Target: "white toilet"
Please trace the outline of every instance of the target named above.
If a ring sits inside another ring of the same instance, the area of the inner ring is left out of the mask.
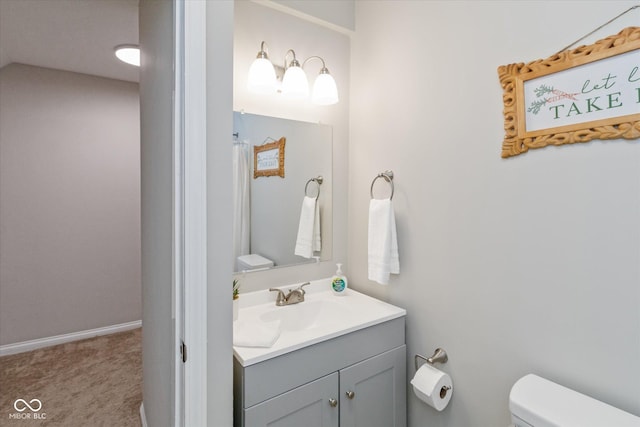
[[[270,268],[274,266],[274,262],[258,254],[249,254],[237,257],[237,263],[238,271],[253,271],[262,270]]]
[[[640,418],[614,407],[530,373],[518,380],[511,389],[509,406],[515,427],[640,427]]]

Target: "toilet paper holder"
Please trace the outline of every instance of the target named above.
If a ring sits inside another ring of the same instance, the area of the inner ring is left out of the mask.
[[[414,361],[416,372],[419,368],[419,360],[422,360],[427,363],[431,365],[438,363],[446,363],[448,360],[448,356],[445,350],[441,348],[437,348],[431,357],[427,358],[421,355],[415,354]]]

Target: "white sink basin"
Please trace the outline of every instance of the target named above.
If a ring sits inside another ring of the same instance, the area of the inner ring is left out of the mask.
[[[310,300],[308,298],[302,303],[280,307],[275,306],[271,309],[266,311],[259,316],[260,321],[269,322],[280,320],[280,331],[298,331],[309,330],[320,327],[326,327],[330,323],[339,324],[341,320],[351,317],[353,313],[337,301],[323,300],[318,299]]]
[[[313,282],[306,288],[305,302],[281,307],[275,305],[276,294],[264,291],[241,294],[238,320],[246,327],[254,322],[258,325],[280,320],[280,337],[270,348],[239,347],[234,345],[234,356],[245,367],[300,348],[406,315],[405,310],[349,289],[346,295],[336,297],[330,290],[330,278]],[[296,286],[282,287],[285,292]]]

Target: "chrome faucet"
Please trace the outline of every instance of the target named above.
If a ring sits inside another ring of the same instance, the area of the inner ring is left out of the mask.
[[[278,292],[276,299],[276,306],[283,306],[296,304],[304,301],[305,290],[302,288],[305,286],[310,285],[310,282],[305,282],[295,289],[291,290],[290,289],[286,296],[283,291],[279,289],[275,288],[269,288],[269,291]]]

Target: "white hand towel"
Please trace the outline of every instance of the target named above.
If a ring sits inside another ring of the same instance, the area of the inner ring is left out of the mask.
[[[241,347],[262,347],[269,348],[276,342],[280,335],[280,320],[270,321],[272,322],[249,322],[238,320],[233,322],[233,345]]]
[[[303,200],[300,216],[299,226],[294,254],[307,258],[311,258],[314,251],[321,251],[320,225],[319,205],[315,198],[305,196]]]
[[[315,253],[321,251],[321,242],[320,223],[320,219],[319,204],[316,199],[315,206],[313,231],[312,248]]]
[[[391,274],[399,274],[399,260],[396,227],[394,211],[390,199],[373,199],[370,201],[368,231],[368,278],[381,284],[387,285]]]

